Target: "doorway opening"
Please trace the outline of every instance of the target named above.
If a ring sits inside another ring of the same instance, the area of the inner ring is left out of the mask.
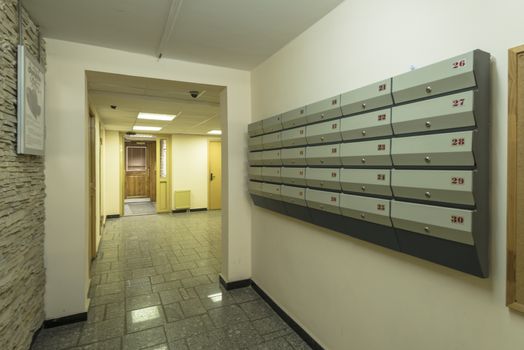
[[[130,140],[126,139],[124,153],[125,153],[124,162],[125,179],[124,208],[124,216],[145,215],[149,215],[156,214],[156,165],[157,161],[156,156],[156,142],[152,141]]]

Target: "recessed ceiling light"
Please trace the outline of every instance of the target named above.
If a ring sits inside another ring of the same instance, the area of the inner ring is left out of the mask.
[[[176,117],[176,115],[168,115],[162,114],[146,113],[140,112],[137,117],[138,119],[151,120],[167,121],[171,121],[175,119]]]
[[[154,136],[155,135],[147,134],[130,134],[132,135],[128,135],[128,137],[137,138],[153,138]]]
[[[133,130],[138,131],[159,131],[163,128],[162,127],[146,126],[133,126]]]
[[[220,130],[212,130],[208,132],[208,134],[215,135],[221,135],[222,133],[222,131]]]

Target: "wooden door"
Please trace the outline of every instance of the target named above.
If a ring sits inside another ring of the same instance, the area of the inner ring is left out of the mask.
[[[125,198],[148,198],[150,193],[149,174],[149,164],[148,149],[145,142],[126,142],[125,156],[126,186],[126,194]]]
[[[156,186],[156,205],[157,213],[171,212],[172,193],[171,188],[171,136],[158,136],[156,143]]]
[[[89,112],[89,181],[89,248],[88,246],[90,259],[94,259],[96,256],[96,227],[97,223],[96,214],[96,122],[93,114]],[[89,265],[91,269],[91,264],[89,264]]]
[[[508,123],[508,167],[507,208],[507,306],[524,313],[524,191],[524,45],[509,50],[509,102],[508,110],[509,114]]]
[[[221,141],[210,141],[208,149],[209,171],[208,184],[208,209],[211,210],[221,209],[221,189],[222,185],[221,180]]]

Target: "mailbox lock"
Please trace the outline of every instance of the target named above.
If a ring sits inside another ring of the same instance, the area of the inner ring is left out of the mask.
[[[425,90],[428,94],[432,92],[432,90],[431,86],[427,86]]]
[[[365,191],[366,189],[365,185],[364,187],[363,185],[361,188],[362,191]]]
[[[425,124],[426,127],[429,128],[431,127],[431,124],[428,120]]]
[[[424,231],[428,233],[430,232],[430,229],[427,225],[425,228],[424,226]]]
[[[319,139],[322,141],[324,141],[324,137],[323,136]]]
[[[431,161],[431,157],[430,156],[426,156],[425,158],[425,162],[428,163],[432,162]]]
[[[320,186],[323,187],[324,186],[324,182],[320,182]]]
[[[364,103],[362,103],[362,109],[365,109],[366,108],[366,104]]]
[[[429,192],[425,192],[425,196],[426,198],[430,198],[431,197],[431,193]]]
[[[320,160],[320,163],[323,164],[324,164],[324,160]]]
[[[320,118],[323,119],[324,119],[324,114],[321,114]]]
[[[365,214],[363,213],[361,213],[360,216],[362,219],[365,219]]]
[[[366,159],[364,158],[362,158],[361,161],[362,163],[366,163]]]
[[[364,136],[366,135],[366,131],[364,129],[362,132],[363,137]]]

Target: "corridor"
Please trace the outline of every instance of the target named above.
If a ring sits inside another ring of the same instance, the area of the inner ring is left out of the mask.
[[[90,294],[91,301],[87,321],[55,328],[43,329],[32,346],[33,350],[84,349],[151,349],[158,350],[177,349],[310,349],[307,345],[288,327],[250,287],[227,292],[219,286],[218,275],[220,268],[220,240],[221,220],[220,211],[128,217],[108,220],[102,239],[98,256],[93,264]]]

